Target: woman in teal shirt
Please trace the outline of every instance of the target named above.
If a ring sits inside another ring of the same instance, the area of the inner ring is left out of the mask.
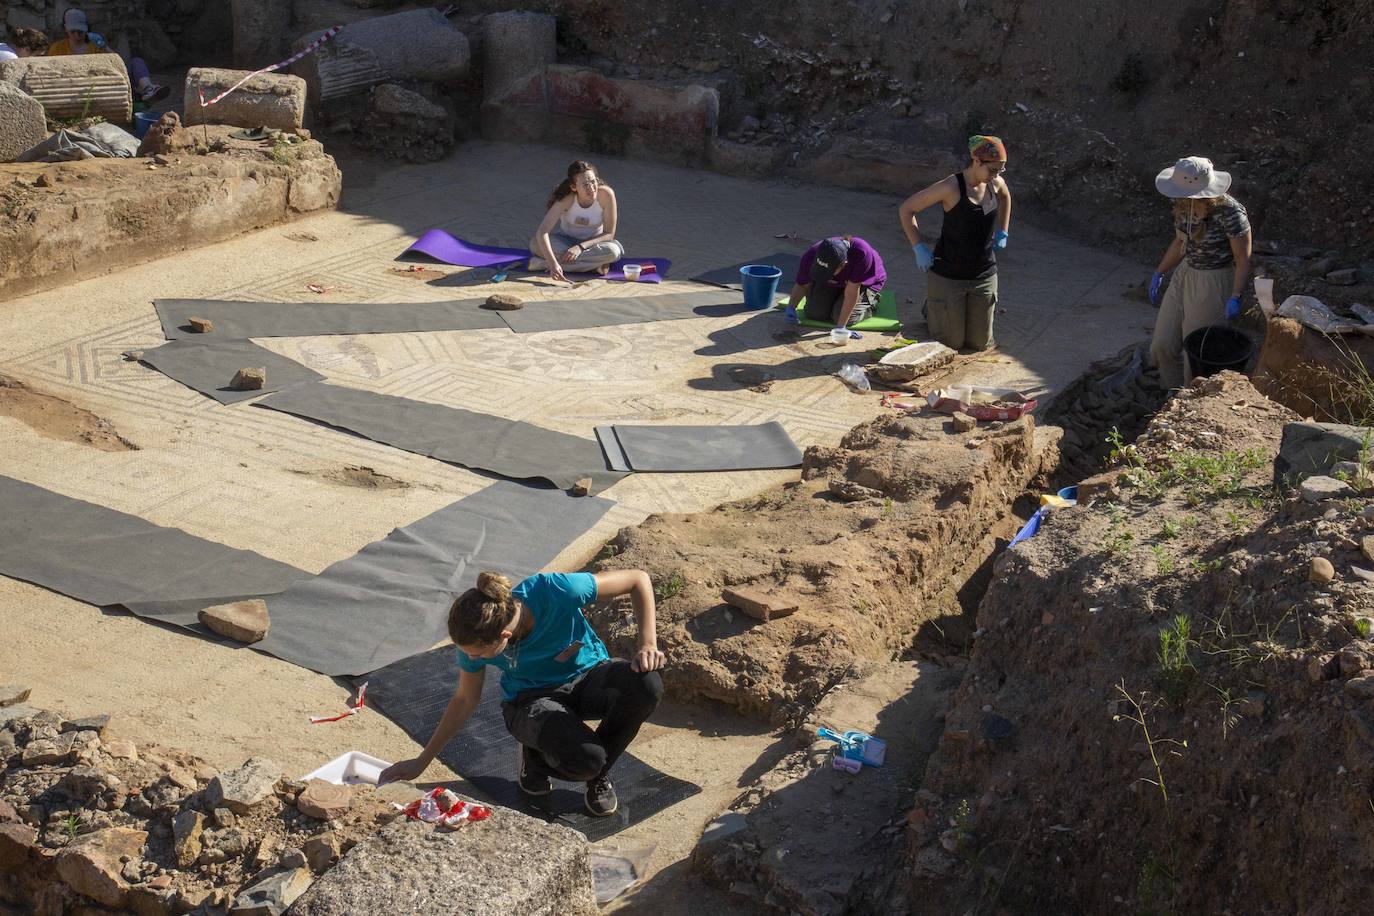
[[[662,698],[663,654],[657,647],[654,595],[649,575],[639,569],[601,573],[540,573],[513,587],[505,575],[481,572],[476,586],[459,597],[450,610],[448,628],[457,650],[460,673],[457,689],[431,739],[418,757],[395,764],[382,772],[379,782],[416,779],[464,724],[480,701],[487,666],[501,669],[502,709],[507,727],[521,745],[518,785],[527,795],[549,795],[553,777],[586,783],[586,809],[595,816],[612,815],[619,802],[607,774]],[[581,611],[594,601],[629,595],[638,624],[638,649],[633,660],[612,659]],[[585,723],[588,718],[601,720],[594,730]]]

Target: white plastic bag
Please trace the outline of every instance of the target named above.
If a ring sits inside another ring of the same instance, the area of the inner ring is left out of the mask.
[[[835,374],[853,390],[861,392],[871,391],[871,386],[863,369],[855,363],[845,363]]]

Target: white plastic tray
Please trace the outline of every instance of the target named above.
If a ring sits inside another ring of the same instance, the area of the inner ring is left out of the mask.
[[[392,764],[358,751],[350,751],[338,757],[303,777],[302,780],[320,779],[335,784],[361,784],[376,785],[381,772]]]

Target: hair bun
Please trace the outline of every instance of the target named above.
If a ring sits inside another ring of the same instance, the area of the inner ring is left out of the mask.
[[[479,591],[487,597],[498,602],[505,602],[511,597],[512,585],[508,577],[500,573],[484,571],[479,574],[476,586]]]

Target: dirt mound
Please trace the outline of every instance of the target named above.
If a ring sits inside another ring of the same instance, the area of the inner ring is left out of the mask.
[[[292,472],[300,475],[312,477],[345,486],[371,490],[387,490],[408,489],[414,486],[407,481],[377,472],[373,468],[365,466],[346,466],[339,468],[334,468],[323,470],[297,470]]]
[[[103,418],[62,398],[36,390],[18,379],[0,374],[0,415],[11,417],[25,423],[42,437],[80,443],[108,452],[137,450],[138,446],[123,437]]]
[[[1374,364],[1374,340],[1353,335],[1328,337],[1291,319],[1276,317],[1269,321],[1254,376],[1254,384],[1264,394],[1302,414],[1321,421],[1344,423],[1374,420],[1374,390],[1369,367]]]
[[[1172,399],[1135,446],[1119,456],[1119,500],[1055,512],[1037,537],[1004,554],[978,614],[982,631],[909,823],[908,871],[915,911],[1047,911],[1352,912],[1363,908],[1374,846],[1368,826],[1374,740],[1373,680],[1342,681],[1374,665],[1374,646],[1368,642],[1374,592],[1351,572],[1369,527],[1358,500],[1312,505],[1271,489],[1272,461],[1290,411],[1263,398],[1243,377],[1226,372]],[[1335,582],[1310,582],[1314,556],[1334,563]]]
[[[860,658],[890,659],[906,650],[923,622],[961,613],[960,591],[993,546],[994,537],[1015,526],[1006,511],[1012,500],[1057,459],[1058,430],[1037,430],[1031,419],[989,424],[966,434],[954,433],[947,418],[937,415],[891,415],[854,428],[835,449],[808,449],[801,481],[705,513],[655,517],[619,533],[595,568],[643,568],[653,577],[659,601],[659,642],[671,659],[664,681],[679,697],[702,697],[727,702],[747,714],[779,722],[797,719]],[[765,624],[751,619],[720,601],[722,588],[748,585],[797,601],[797,613]],[[595,609],[594,623],[621,652],[633,648],[634,626],[620,606]],[[850,502],[833,495],[832,489],[845,491]]]

